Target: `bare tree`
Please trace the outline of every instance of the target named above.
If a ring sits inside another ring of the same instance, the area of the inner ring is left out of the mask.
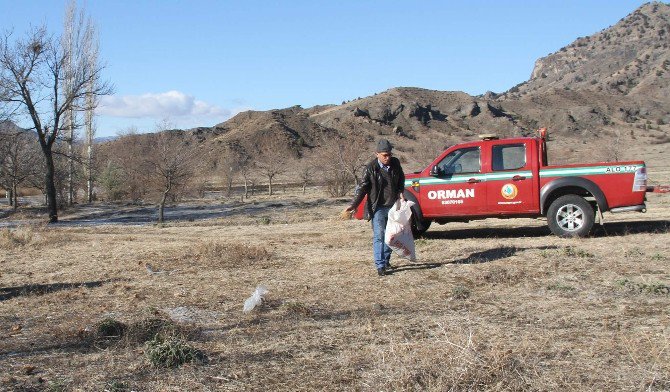
[[[258,172],[268,179],[268,195],[272,196],[274,192],[273,187],[273,180],[278,176],[286,172],[287,168],[287,159],[290,152],[286,150],[286,145],[281,143],[281,139],[274,137],[269,140],[260,150],[254,160],[255,166],[258,170]]]
[[[90,20],[75,19],[73,39],[70,48],[64,48],[61,39],[55,39],[48,35],[45,27],[31,29],[23,39],[13,39],[12,33],[5,33],[0,40],[0,101],[10,115],[24,117],[32,123],[31,129],[36,131],[45,162],[44,181],[49,219],[50,222],[58,222],[58,212],[53,151],[54,144],[68,126],[64,120],[67,110],[85,111],[92,102],[83,99],[88,93],[97,96],[111,93],[112,89],[110,85],[100,79],[103,68],[99,65],[91,66],[87,54],[94,36]],[[72,63],[71,67],[66,66],[67,61]],[[71,81],[65,84],[65,80]]]
[[[86,148],[87,188],[87,202],[90,203],[93,201],[93,177],[94,169],[93,154],[94,150],[93,148],[94,138],[96,130],[94,120],[94,111],[98,104],[98,94],[96,94],[96,86],[99,81],[96,79],[92,79],[86,84],[84,102],[84,123],[86,138]],[[98,68],[99,48],[99,40],[97,36],[97,32],[93,31],[94,36],[89,49],[86,54],[89,68],[94,69]]]
[[[240,172],[240,162],[238,157],[234,156],[232,152],[229,152],[224,155],[218,159],[217,166],[218,170],[222,175],[226,188],[226,196],[230,196],[232,192],[233,183],[236,175]]]
[[[196,158],[194,140],[183,131],[169,130],[168,122],[164,121],[157,126],[161,131],[149,140],[148,154],[144,160],[150,177],[146,179],[152,186],[152,190],[158,197],[158,222],[163,223],[165,205],[169,197],[174,197],[187,190],[190,182],[196,171]]]
[[[307,185],[314,183],[315,177],[316,172],[318,167],[316,162],[312,158],[307,156],[303,156],[303,158],[296,162],[295,166],[297,170],[297,174],[302,186],[302,190],[303,196],[306,192]]]
[[[243,183],[244,191],[243,198],[245,199],[249,198],[250,189],[253,197],[254,191],[255,179],[253,175],[254,162],[250,160],[245,160],[239,162],[239,172],[243,179]]]
[[[63,91],[68,91],[72,89],[74,73],[72,72],[74,67],[73,59],[73,45],[75,41],[74,35],[76,31],[75,27],[76,1],[70,0],[65,15],[63,34],[61,38],[61,45],[63,49],[63,62],[64,76],[61,80]],[[76,117],[74,104],[64,111],[63,116],[64,133],[63,138],[67,145],[67,171],[68,175],[67,186],[67,197],[66,204],[69,206],[73,204],[75,199],[74,178],[75,174],[73,154],[75,149],[73,147],[74,143],[76,124]]]
[[[366,141],[359,136],[354,135],[350,135],[346,138],[340,137],[330,137],[322,142],[323,151],[322,156],[323,161],[329,163],[323,167],[327,192],[332,196],[344,196],[360,182],[361,169],[371,157]]]
[[[39,152],[35,143],[25,131],[21,131],[11,134],[0,134],[0,155],[3,155],[0,162],[0,184],[10,191],[10,203],[15,210],[18,206],[18,187],[25,182],[31,177],[36,175],[36,168],[39,167]]]
[[[96,169],[100,174],[100,180],[106,199],[111,200],[129,199],[136,201],[143,199],[149,192],[150,184],[147,183],[146,164],[145,158],[151,153],[149,143],[145,140],[151,135],[138,135],[132,127],[120,137],[99,146],[98,157],[95,162]]]

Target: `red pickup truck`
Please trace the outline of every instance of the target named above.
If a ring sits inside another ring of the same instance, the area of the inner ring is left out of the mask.
[[[556,235],[564,237],[586,237],[592,230],[597,215],[602,223],[602,212],[646,211],[645,196],[647,189],[647,175],[644,161],[590,163],[551,166],[547,161],[547,130],[541,128],[539,137],[532,137],[501,139],[491,135],[483,135],[482,140],[455,145],[446,150],[421,172],[406,175],[405,196],[416,203],[413,209],[413,228],[416,235],[426,232],[432,221],[441,224],[456,221],[466,221],[488,218],[546,217],[550,230]],[[366,209],[358,207],[356,217],[361,219]]]

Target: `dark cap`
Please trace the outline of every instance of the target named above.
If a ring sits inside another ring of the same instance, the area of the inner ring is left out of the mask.
[[[391,152],[393,147],[391,143],[388,140],[384,139],[380,139],[377,144],[377,147],[376,152]]]

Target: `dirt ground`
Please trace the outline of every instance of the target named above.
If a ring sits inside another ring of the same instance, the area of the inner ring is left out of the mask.
[[[0,231],[0,390],[44,391],[375,390],[670,390],[670,232],[670,195],[649,195],[649,213],[606,214],[606,224],[586,239],[563,239],[550,235],[543,220],[491,220],[435,226],[422,238],[416,240],[418,263],[392,258],[396,268],[391,275],[379,279],[371,261],[371,231],[368,222],[338,219],[346,201],[286,193],[270,198],[258,197],[250,202],[187,204],[171,209],[184,219],[160,226],[131,218],[134,207],[102,206],[76,208],[62,215],[62,224],[48,226],[31,222],[29,214],[13,216],[22,223]],[[194,360],[178,367],[163,367],[150,363],[150,341],[156,331],[195,350]],[[245,301],[259,284],[268,288],[264,303],[249,313],[241,312]]]

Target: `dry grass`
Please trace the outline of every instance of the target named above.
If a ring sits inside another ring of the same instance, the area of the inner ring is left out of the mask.
[[[345,202],[297,201],[290,195],[281,195],[271,205],[233,204],[234,215],[212,220],[139,226],[26,226],[0,232],[0,390],[162,390],[377,390],[670,390],[669,332],[670,284],[667,263],[670,258],[670,204],[665,196],[650,195],[649,214],[606,215],[610,223],[589,239],[563,239],[548,235],[543,222],[528,220],[492,220],[435,227],[416,243],[419,260],[415,265],[394,258],[395,273],[380,280],[372,266],[369,223],[338,219]],[[197,356],[199,360],[172,367],[155,366],[146,352],[171,339],[178,339],[167,351]],[[260,283],[269,288],[264,304],[249,314],[242,313],[242,304]]]

